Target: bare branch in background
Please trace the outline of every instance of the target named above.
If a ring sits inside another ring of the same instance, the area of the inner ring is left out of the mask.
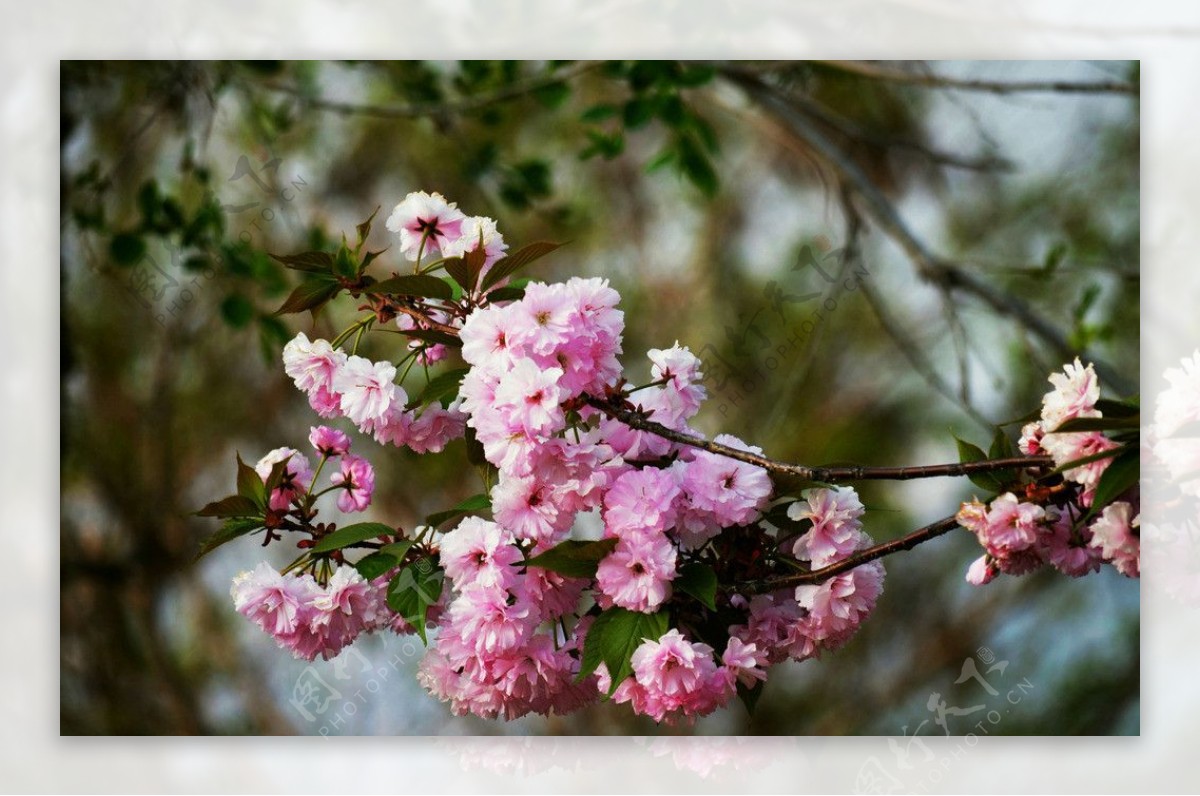
[[[854,121],[832,111],[822,104],[800,95],[793,95],[792,100],[809,115],[845,136],[868,145],[884,149],[910,151],[936,164],[969,171],[1011,171],[1015,165],[1009,160],[995,155],[971,157],[933,149],[917,141],[880,135],[863,127]]]
[[[868,78],[923,87],[986,92],[1000,94],[1035,92],[1098,94],[1109,93],[1138,95],[1140,90],[1137,84],[1124,81],[1008,81],[973,79],[960,79],[936,75],[911,72],[878,65],[872,62],[827,60],[815,62],[836,70]]]
[[[860,280],[859,287],[881,326],[905,356],[913,367],[930,386],[960,408],[978,424],[990,433],[994,425],[976,409],[967,396],[959,394],[943,379],[917,342],[908,334],[891,314],[886,305],[869,280]],[[845,186],[843,186],[842,203],[847,219],[847,234],[846,255],[848,259],[862,259],[858,241],[861,231],[861,219]]]
[[[546,87],[572,79],[603,64],[603,61],[580,61],[559,70],[529,78],[488,94],[443,102],[389,106],[344,102],[311,96],[296,86],[273,84],[263,84],[264,88],[273,92],[289,94],[311,108],[343,114],[369,116],[380,118],[416,118],[470,112],[525,95]]]
[[[1134,387],[1103,359],[1071,346],[1066,335],[1020,298],[937,256],[912,232],[891,203],[859,166],[818,130],[794,104],[791,96],[755,76],[733,69],[723,70],[725,74],[805,142],[833,168],[841,180],[849,184],[864,201],[869,214],[889,237],[898,243],[916,267],[919,275],[931,284],[959,290],[975,296],[1001,314],[1009,316],[1039,336],[1063,358],[1068,360],[1077,356],[1092,360],[1100,376],[1122,394],[1131,393]]]

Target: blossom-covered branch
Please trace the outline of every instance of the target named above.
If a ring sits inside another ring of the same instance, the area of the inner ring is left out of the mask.
[[[1136,451],[1136,406],[1100,400],[1094,370],[1077,362],[1052,376],[1039,421],[1023,428],[1020,456],[999,430],[988,453],[960,439],[960,463],[918,467],[811,467],[773,461],[760,448],[726,434],[707,441],[689,425],[707,398],[699,359],[682,345],[647,351],[652,382],[629,389],[621,360],[625,323],[618,293],[603,279],[573,277],[563,283],[513,283],[514,273],[558,246],[539,242],[511,252],[492,219],[468,216],[438,194],[413,192],[386,220],[411,268],[380,279],[366,272],[381,253],[362,251],[372,220],[359,224],[357,246],[276,258],[307,275],[280,312],[315,311],[344,291],[370,312],[329,342],[299,334],[283,349],[283,368],[320,418],[345,422],[378,443],[438,454],[454,439],[466,439],[465,478],[478,468],[485,490],[411,527],[321,520],[319,502],[330,494],[340,515],[362,512],[372,504],[375,472],[346,432],[327,425],[312,427],[308,443],[319,458],[315,470],[301,451],[283,446],[251,467],[238,460],[237,491],[199,512],[226,521],[204,549],[260,533],[264,547],[291,537],[299,554],[281,573],[264,563],[233,581],[234,607],[301,659],[332,658],[364,633],[416,634],[430,643],[417,679],[457,714],[513,718],[529,713],[570,712],[604,695],[658,721],[692,720],[742,695],[752,705],[772,665],[834,651],[853,636],[883,592],[883,558],[963,526],[977,535],[986,552],[967,577],[980,584],[1002,571],[1017,574],[1047,564],[1077,576],[1110,562],[1127,575],[1137,574],[1136,498],[1127,465]],[[966,475],[994,498],[898,539],[876,545],[861,525],[865,509],[854,489],[828,482]],[[384,330],[407,337],[407,353],[376,362],[357,353],[364,334]],[[404,388],[405,378],[418,362],[428,381],[414,397]],[[578,518],[590,513],[600,522],[600,538],[577,534]],[[428,368],[457,357],[466,365],[428,376]],[[790,487],[771,473],[801,478],[816,488]]]

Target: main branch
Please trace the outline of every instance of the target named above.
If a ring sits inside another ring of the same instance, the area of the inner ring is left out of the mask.
[[[651,433],[671,441],[762,467],[770,472],[820,482],[846,482],[870,480],[908,480],[937,477],[958,477],[1010,469],[1040,469],[1053,466],[1053,460],[1047,456],[1028,456],[992,459],[970,462],[921,466],[889,467],[844,466],[816,467],[776,461],[765,456],[677,431],[649,419],[646,415],[619,405],[609,400],[589,396],[586,400],[587,404],[635,429]]]
[[[903,537],[873,546],[847,558],[825,567],[809,572],[750,582],[744,585],[739,591],[744,594],[760,594],[803,585],[814,585],[867,563],[897,552],[906,551],[959,527],[955,517],[948,517],[921,528]]]

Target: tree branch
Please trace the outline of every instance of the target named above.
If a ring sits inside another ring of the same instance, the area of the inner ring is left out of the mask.
[[[351,103],[310,96],[300,88],[288,85],[263,84],[268,91],[292,95],[313,108],[348,115],[359,115],[393,119],[404,118],[415,118],[447,114],[459,114],[478,110],[491,105],[519,97],[545,87],[574,78],[601,65],[604,61],[580,61],[548,74],[535,76],[491,93],[452,101],[391,106]]]
[[[835,466],[828,467],[799,465],[776,461],[765,456],[689,435],[669,428],[649,419],[643,414],[616,404],[609,400],[587,396],[584,402],[635,429],[652,433],[670,441],[703,450],[764,468],[770,472],[820,482],[839,482],[873,480],[910,480],[937,477],[957,477],[1008,469],[1039,469],[1053,466],[1053,460],[1047,456],[1027,456],[984,460],[973,462],[901,467]]]
[[[929,88],[943,88],[1004,94],[1030,92],[1074,93],[1089,94],[1112,93],[1138,96],[1140,90],[1138,84],[1122,81],[1092,81],[1086,82],[1043,80],[1039,81],[1003,81],[972,79],[959,79],[931,74],[923,74],[882,67],[870,62],[829,60],[822,60],[814,62],[836,70],[868,78]]]
[[[956,519],[952,516],[923,527],[903,537],[873,546],[828,566],[813,571],[746,583],[738,592],[743,594],[760,594],[803,585],[815,585],[862,565],[895,553],[908,550],[959,527]]]
[[[892,205],[882,194],[862,169],[815,127],[805,115],[792,106],[792,98],[781,90],[752,75],[730,68],[725,74],[784,123],[830,165],[841,179],[851,186],[864,201],[868,211],[885,233],[899,245],[916,267],[920,277],[933,284],[961,290],[975,296],[1001,314],[1008,315],[1039,336],[1063,358],[1089,358],[1095,365],[1097,372],[1119,392],[1127,393],[1135,389],[1116,370],[1101,359],[1071,346],[1065,335],[1020,298],[984,281],[976,275],[934,255],[908,227]]]

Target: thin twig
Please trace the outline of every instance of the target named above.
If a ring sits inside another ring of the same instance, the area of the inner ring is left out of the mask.
[[[959,527],[955,517],[947,517],[917,530],[903,537],[873,546],[845,559],[817,570],[747,583],[737,589],[740,594],[760,594],[805,585],[817,584],[867,563],[901,551],[906,551]]]
[[[855,61],[822,60],[814,62],[836,70],[868,78],[929,88],[941,88],[1002,94],[1036,92],[1099,94],[1108,93],[1138,95],[1140,90],[1137,84],[1124,81],[1088,81],[1084,82],[1049,80],[1004,81],[973,79],[961,79],[929,74],[921,74],[883,67],[869,62]]]
[[[580,61],[553,72],[533,77],[488,94],[442,102],[386,106],[382,105],[352,103],[311,96],[297,86],[274,84],[264,84],[264,88],[270,91],[292,95],[313,108],[342,114],[370,116],[381,118],[416,118],[448,114],[460,114],[470,112],[525,95],[549,86],[572,79],[601,65],[604,61]]]
[[[993,154],[974,158],[936,150],[914,140],[892,138],[880,135],[837,113],[809,97],[795,94],[792,99],[800,109],[822,123],[847,137],[877,148],[909,150],[936,164],[971,171],[1010,171],[1015,167],[1011,161]]]
[[[673,442],[703,450],[764,468],[770,472],[812,481],[832,483],[872,480],[909,480],[938,477],[957,477],[1009,469],[1041,469],[1053,466],[1053,460],[1047,456],[1028,456],[993,459],[971,462],[918,466],[892,467],[842,466],[809,466],[776,461],[762,455],[690,435],[669,428],[649,419],[645,415],[601,398],[587,396],[584,400],[589,405],[635,429],[651,433]]]
[[[953,403],[957,405],[978,424],[990,432],[994,425],[976,409],[967,396],[957,395],[952,388],[941,376],[920,347],[895,320],[869,280],[861,280],[859,286],[867,302],[883,329],[927,383]],[[862,225],[862,219],[853,203],[849,188],[842,184],[841,199],[847,227],[847,242],[845,249],[847,259],[861,260],[862,253],[859,243]]]

